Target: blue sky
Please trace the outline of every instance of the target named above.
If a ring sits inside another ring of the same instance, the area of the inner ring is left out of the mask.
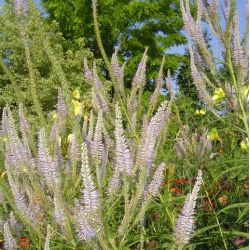
[[[240,31],[241,35],[244,33],[246,24],[246,13],[248,6],[248,0],[236,0],[237,8],[239,14],[240,22]],[[215,39],[214,38],[211,42],[211,46],[213,50],[214,54],[217,58],[220,58],[221,54],[221,50],[219,42]],[[176,47],[172,47],[172,48],[167,50],[166,53],[178,53],[183,54],[185,49],[185,46],[177,46]],[[41,0],[34,0],[34,1],[39,9],[43,12],[44,12],[41,6]],[[5,0],[0,0],[0,5],[2,5],[4,1]],[[219,0],[219,2],[224,3],[224,0]]]
[[[244,34],[246,26],[246,15],[248,7],[248,0],[236,0],[237,9],[239,16],[240,32],[241,36]],[[219,41],[216,39],[214,37],[210,43],[215,57],[217,58],[221,58],[221,47]],[[172,48],[167,52],[169,53],[184,53],[186,46],[186,45],[184,46],[180,46]],[[219,0],[219,2],[224,3],[224,0]]]

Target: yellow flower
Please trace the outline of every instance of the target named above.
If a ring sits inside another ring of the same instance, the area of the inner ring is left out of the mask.
[[[78,89],[75,89],[73,92],[73,97],[76,99],[80,99],[80,93]]]
[[[67,138],[67,142],[70,143],[71,142],[73,138],[73,134],[69,134]]]
[[[245,138],[245,139],[241,141],[240,145],[242,150],[245,151],[247,151],[249,146],[248,139],[249,138]]]
[[[221,100],[225,98],[225,94],[222,88],[217,88],[216,90],[215,88],[214,95],[212,98],[212,100],[217,101],[217,100]]]
[[[57,119],[57,114],[54,110],[52,113],[52,119],[55,120]]]
[[[60,136],[56,139],[58,140],[58,144],[61,145],[61,136]]]
[[[27,174],[28,173],[28,169],[25,165],[22,169],[23,173]]]
[[[5,171],[1,173],[0,177],[3,178],[4,178],[7,172]]]
[[[245,98],[247,97],[249,89],[248,90],[248,86],[243,86],[240,92],[241,92],[242,97]]]
[[[73,100],[72,100],[74,112],[75,116],[81,115],[82,111],[82,105],[79,101]]]
[[[7,135],[3,135],[2,138],[3,142],[6,142],[8,139]]]
[[[200,110],[196,110],[195,114],[196,112],[196,115],[201,115],[202,116],[206,114],[206,110],[202,109]]]
[[[209,140],[214,141],[219,140],[220,142],[220,138],[216,128],[212,128],[208,134],[207,137]]]

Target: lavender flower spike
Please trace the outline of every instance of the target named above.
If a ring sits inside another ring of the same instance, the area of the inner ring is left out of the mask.
[[[152,196],[158,195],[157,194],[158,192],[162,182],[163,182],[163,172],[165,167],[165,163],[161,163],[160,165],[155,172],[154,176],[153,177],[152,181],[149,185],[147,195]]]
[[[55,206],[54,214],[54,218],[57,224],[62,228],[64,228],[66,224],[66,219],[65,214],[63,210],[63,209],[58,201],[57,197],[55,195],[54,200],[54,208]]]
[[[14,250],[17,249],[17,245],[16,241],[13,237],[10,231],[10,228],[8,222],[5,222],[3,227],[4,229],[4,249],[10,250]]]
[[[20,129],[23,135],[27,134],[30,130],[30,125],[27,120],[24,114],[23,104],[21,102],[19,105],[19,117]]]
[[[15,5],[17,15],[21,15],[24,14],[25,10],[26,10],[26,6],[27,4],[25,0],[16,0]]]
[[[57,104],[56,107],[57,107],[57,111],[58,115],[62,117],[66,117],[67,115],[67,108],[64,95],[63,94],[62,90],[60,87],[58,90]]]
[[[50,250],[49,244],[50,245],[51,231],[50,225],[47,225],[47,233],[45,243],[44,250]]]
[[[75,208],[74,215],[76,222],[76,230],[78,237],[81,241],[86,241],[90,240],[96,236],[96,231],[92,225],[88,222],[88,215],[87,213],[81,205],[77,199],[75,202]]]
[[[120,109],[118,105],[116,105],[116,114],[115,129],[116,149],[116,162],[117,166],[120,170],[120,172],[121,172],[125,171],[129,176],[131,173],[131,171],[133,166],[133,162],[130,151],[127,145],[126,140],[124,136],[122,121],[122,118]]]
[[[84,189],[82,190],[84,203],[85,204],[85,208],[90,214],[94,214],[98,210],[99,206],[99,200],[98,193],[95,187],[93,180],[92,181],[89,165],[88,156],[87,147],[85,143],[82,143],[82,155],[81,153],[82,163],[81,172],[84,185]]]
[[[188,244],[192,237],[195,227],[195,223],[194,218],[196,202],[198,197],[199,190],[202,183],[202,172],[203,171],[199,170],[195,185],[191,193],[188,194],[186,198],[184,206],[176,222],[176,226],[174,232],[175,246],[182,247],[187,244]]]
[[[38,142],[38,153],[39,165],[41,173],[43,176],[48,186],[53,190],[54,187],[58,187],[60,180],[55,163],[52,160],[51,156],[50,156],[46,141],[45,131],[46,130],[42,129],[39,131]]]
[[[7,174],[10,187],[13,194],[16,206],[20,213],[21,214],[25,216],[27,215],[27,205],[25,197],[22,191],[18,185],[15,182],[10,172],[9,167],[7,169]],[[4,164],[7,166],[9,166],[6,163]]]

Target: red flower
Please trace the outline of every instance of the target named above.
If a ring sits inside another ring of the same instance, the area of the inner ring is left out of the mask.
[[[18,246],[21,247],[29,247],[30,243],[30,241],[28,237],[22,237],[20,238],[19,238],[18,242]]]
[[[170,191],[173,193],[177,193],[182,194],[182,189],[180,188],[172,187]]]
[[[189,182],[188,181],[188,179],[186,178],[177,178],[173,180],[176,184],[181,184]]]

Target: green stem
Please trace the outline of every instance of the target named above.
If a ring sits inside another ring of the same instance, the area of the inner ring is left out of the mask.
[[[137,144],[139,144],[139,138],[135,131],[130,118],[128,114],[127,110],[123,101],[121,97],[119,95],[118,97],[119,101],[123,109],[128,122],[130,126],[131,130],[133,134],[136,139]]]
[[[223,233],[221,228],[220,223],[216,214],[213,208],[213,205],[211,201],[208,193],[205,187],[204,188],[205,192],[208,199],[214,215],[216,220],[216,222],[219,228],[220,234],[222,238],[223,244],[226,250],[227,248],[228,250],[225,239],[224,238]]]
[[[242,119],[246,130],[247,136],[249,133],[248,123],[247,120],[247,116],[245,112],[241,96],[237,83],[234,72],[232,64],[231,55],[230,51],[228,51],[228,65],[230,74],[232,78],[233,83],[237,96],[240,107],[242,114]]]
[[[116,96],[118,99],[125,113],[127,119],[134,135],[138,143],[139,140],[137,134],[136,134],[132,125],[131,120],[127,112],[126,108],[117,88],[116,83],[115,77],[114,77],[109,60],[107,56],[104,48],[103,45],[99,28],[98,24],[97,5],[97,0],[92,0],[93,13],[94,29],[97,41],[98,46],[100,50],[102,57],[109,73],[111,80],[113,84]]]
[[[106,66],[112,81],[113,82],[115,82],[115,79],[113,73],[111,69],[111,66],[107,56],[104,48],[103,45],[99,28],[98,24],[97,15],[97,0],[92,0],[93,13],[94,29],[97,41],[97,43],[104,61],[104,62]]]

